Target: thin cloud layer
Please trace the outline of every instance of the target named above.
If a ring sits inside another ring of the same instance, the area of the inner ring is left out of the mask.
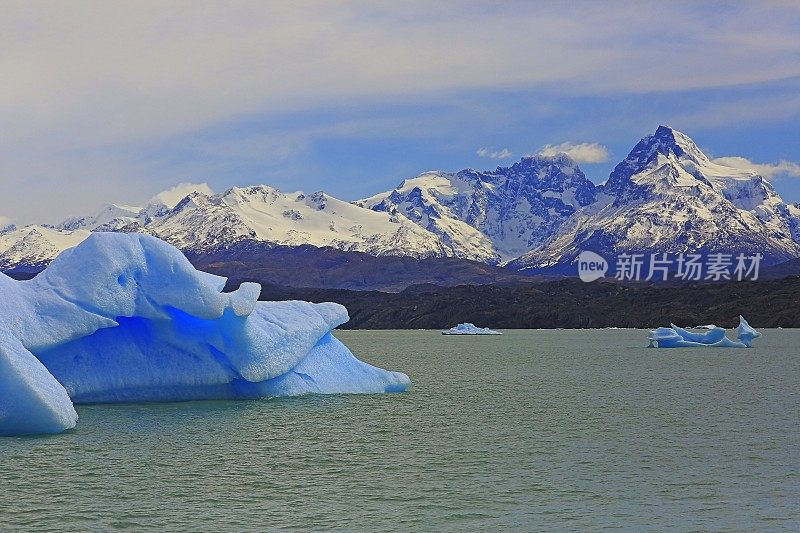
[[[280,175],[298,175],[319,144],[341,143],[357,165],[377,156],[343,140],[329,114],[351,111],[364,126],[347,138],[378,137],[368,124],[381,117],[369,116],[370,110],[395,109],[394,121],[422,112],[438,120],[416,125],[417,136],[443,153],[462,154],[487,141],[487,126],[501,132],[504,121],[536,119],[547,109],[571,108],[566,99],[615,98],[631,95],[664,95],[783,83],[799,79],[800,7],[789,2],[772,4],[766,10],[761,2],[711,3],[482,3],[409,1],[401,5],[352,1],[262,2],[130,1],[30,2],[4,1],[0,34],[0,210],[18,221],[55,221],[108,201],[143,201],[174,182],[206,180],[214,187],[242,180],[239,170],[245,166],[256,177],[265,152],[286,163]],[[572,125],[559,116],[559,139],[597,135],[590,125],[620,114],[601,106],[581,116],[584,123]],[[530,130],[517,126],[503,138],[491,137],[494,143],[511,144],[514,138],[531,138]],[[501,105],[511,93],[526,96],[515,118]],[[379,134],[388,141],[413,138],[412,133],[387,127]],[[783,110],[796,91],[775,92],[774,109]],[[294,123],[305,129],[287,140],[279,137]],[[719,110],[719,121],[736,122],[737,114]],[[754,109],[745,94],[734,110]],[[408,162],[405,147],[391,147],[383,153],[402,153]],[[662,122],[661,117],[636,117],[646,124]],[[633,128],[624,133],[635,139],[645,132]],[[421,158],[415,170],[427,167],[431,158]]]
[[[794,162],[783,160],[776,163],[756,163],[744,157],[732,156],[727,157],[723,157],[712,159],[715,163],[736,169],[752,171],[768,179],[780,176],[787,176],[800,177],[800,164]]]
[[[76,3],[12,3],[5,6],[0,26],[0,69],[13,81],[0,88],[0,119],[6,139],[68,133],[72,144],[113,140],[132,140],[189,131],[248,113],[281,112],[344,102],[396,99],[456,91],[557,86],[562,93],[587,94],[602,92],[658,92],[756,83],[800,76],[795,52],[800,46],[800,8],[777,4],[766,10],[759,4],[738,3],[735,9],[700,4],[648,5],[615,9],[607,4],[553,5],[511,3],[495,6],[452,2],[434,6],[414,1],[399,9],[389,4],[366,4],[359,2],[234,2],[228,3],[164,2],[95,2]],[[670,39],[652,39],[669,27]],[[769,32],[751,33],[754,26],[771,28]],[[464,35],[455,46],[451,35]],[[547,53],[523,53],[519,50],[541,50]]]
[[[500,149],[502,150],[492,151],[485,147],[480,147],[475,153],[481,157],[486,157],[491,159],[500,160],[509,158],[513,156],[513,153],[506,148]]]
[[[608,149],[604,146],[597,143],[577,143],[566,142],[556,145],[548,144],[542,147],[538,153],[545,156],[553,156],[559,153],[564,153],[570,156],[575,162],[591,164],[602,163],[608,161],[610,156]]]

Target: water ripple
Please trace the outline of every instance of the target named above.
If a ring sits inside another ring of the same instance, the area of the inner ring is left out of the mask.
[[[403,395],[310,397],[243,402],[197,402],[170,404],[93,405],[78,407],[81,422],[75,430],[56,437],[0,439],[0,530],[42,531],[127,529],[193,531],[379,530],[499,531],[619,528],[641,530],[800,530],[798,495],[800,491],[800,360],[795,349],[798,331],[770,330],[754,350],[664,351],[642,349],[643,331],[515,331],[498,338],[453,339],[434,332],[337,332],[337,336],[371,363],[408,372],[414,381],[413,390]]]

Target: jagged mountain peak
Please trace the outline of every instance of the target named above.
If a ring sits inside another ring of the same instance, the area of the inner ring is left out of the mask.
[[[204,192],[196,191],[188,194],[181,199],[172,209],[168,209],[160,214],[163,216],[170,212],[179,212],[189,207],[200,206],[214,204],[219,204],[219,195],[209,194]],[[226,193],[223,193],[222,197],[224,197]]]
[[[494,172],[479,171],[472,169],[464,169],[461,173],[476,175],[482,175],[493,174],[520,179],[531,178],[536,178],[544,171],[549,171],[552,173],[559,173],[565,176],[571,176],[576,172],[582,174],[576,162],[567,154],[562,152],[552,155],[536,154],[523,156],[520,160],[508,166],[498,166]]]
[[[489,261],[496,262],[514,257],[533,247],[544,239],[579,207],[591,203],[595,197],[595,186],[567,154],[556,154],[552,156],[527,156],[507,167],[499,167],[494,171],[467,169],[454,173],[431,171],[403,181],[396,189],[354,202],[358,205],[374,210],[403,215],[440,238],[455,249],[458,255],[471,258],[490,252]]]
[[[219,195],[214,197],[230,205],[255,202],[263,202],[272,203],[284,195],[281,191],[274,187],[263,184],[241,187],[235,186],[230,188]]]
[[[711,187],[712,183],[706,178],[706,174],[721,175],[710,168],[714,165],[706,155],[701,151],[690,137],[668,126],[660,125],[654,133],[643,138],[634,146],[625,159],[616,166],[601,189],[605,194],[617,197],[616,205],[634,198],[641,198],[648,194],[644,189],[668,189],[676,187]]]
[[[17,225],[11,222],[4,222],[0,221],[0,235],[14,231],[18,229]]]
[[[498,167],[494,173],[504,179],[522,186],[531,186],[538,190],[563,191],[568,188],[577,188],[592,192],[594,191],[594,184],[589,181],[575,161],[567,153],[558,153],[553,155],[544,155],[540,154],[524,157],[519,161],[508,167]]]
[[[615,205],[619,206],[635,199],[646,199],[652,194],[690,194],[689,189],[694,189],[694,194],[722,195],[739,208],[750,210],[765,202],[782,202],[769,182],[753,171],[723,165],[709,158],[694,142],[690,137],[667,126],[659,126],[654,134],[646,136],[637,143],[625,159],[616,166],[606,183],[600,186],[600,191],[615,198]]]
[[[142,211],[142,207],[113,203],[109,203],[97,210],[94,215],[81,217],[71,217],[54,226],[54,228],[67,231],[71,231],[79,229],[93,230],[99,227],[121,227],[129,224],[137,220]]]
[[[317,191],[310,193],[299,191],[290,192],[286,193],[270,185],[261,184],[244,187],[233,187],[215,197],[231,206],[242,204],[266,204],[270,205],[281,202],[302,202],[307,206],[322,210],[327,202],[342,202],[322,191]]]
[[[640,167],[650,164],[659,156],[670,157],[693,160],[698,163],[704,163],[709,161],[708,157],[701,151],[689,136],[670,127],[661,125],[656,129],[654,133],[643,138],[634,147],[621,164],[634,164]]]
[[[542,245],[515,261],[514,266],[519,267],[567,264],[583,249],[610,256],[622,252],[654,253],[734,252],[761,253],[772,260],[781,260],[800,254],[800,214],[796,206],[786,204],[767,181],[754,172],[721,165],[707,157],[687,135],[666,126],[659,126],[654,133],[641,139],[622,162],[617,165],[606,183],[599,187],[601,201],[580,210]]]
[[[665,156],[673,156],[679,158],[687,158],[703,162],[708,161],[708,157],[699,149],[694,141],[687,135],[668,126],[659,125],[653,134],[644,137],[640,141],[632,150],[628,157],[635,156],[638,160],[643,154],[647,157],[652,157],[657,154]]]

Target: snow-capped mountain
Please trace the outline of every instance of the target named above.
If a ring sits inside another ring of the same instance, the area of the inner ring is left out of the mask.
[[[95,215],[69,218],[54,227],[55,229],[71,231],[79,229],[93,231],[122,231],[127,232],[144,231],[145,226],[154,220],[164,216],[188,195],[195,193],[210,195],[215,194],[207,184],[181,183],[154,196],[144,207],[119,204],[106,204]]]
[[[0,230],[0,269],[9,270],[37,271],[44,267],[59,253],[65,249],[75,246],[94,231],[137,232],[149,233],[145,226],[157,217],[166,213],[178,203],[185,195],[195,191],[206,191],[213,194],[206,184],[198,184],[183,183],[154,197],[143,207],[120,204],[107,204],[92,215],[69,218],[54,226],[44,225],[32,225],[21,227],[11,224]]]
[[[436,236],[404,217],[365,209],[320,192],[309,194],[298,192],[286,194],[266,185],[241,188],[234,187],[221,194],[214,194],[207,186],[183,187],[184,197],[178,199],[173,190],[158,195],[143,207],[112,204],[103,207],[95,215],[71,218],[54,227],[36,226],[10,229],[0,235],[0,268],[7,269],[20,266],[30,270],[48,263],[62,250],[75,245],[93,231],[142,232],[157,236],[181,249],[198,254],[208,250],[246,240],[285,246],[303,246],[332,247],[340,250],[365,252],[375,256],[450,257],[456,254]]]
[[[117,231],[129,225],[139,223],[139,219],[142,208],[133,206],[113,204],[108,204],[95,214],[90,216],[76,217],[72,217],[55,226],[55,229],[70,231],[79,229],[91,231]]]
[[[9,219],[0,215],[0,235],[17,229],[17,226]]]
[[[543,244],[509,264],[515,268],[544,268],[568,264],[583,250],[591,250],[608,257],[621,253],[701,252],[751,253],[762,252],[771,263],[800,255],[799,233],[800,211],[797,206],[786,204],[777,194],[771,184],[755,173],[716,164],[703,153],[687,135],[661,125],[654,134],[643,138],[614,170],[605,184],[598,187],[596,201],[579,210]]]
[[[180,248],[200,251],[246,239],[288,246],[312,245],[320,247],[328,246],[347,251],[359,251],[377,255],[407,255],[417,257],[443,257],[452,255],[452,251],[442,244],[436,237],[405,218],[367,210],[320,192],[309,194],[298,192],[286,194],[268,186],[262,185],[243,188],[235,187],[219,195],[209,195],[197,192],[186,197],[170,211],[147,225],[148,231]]]
[[[404,180],[397,188],[351,203],[323,193],[285,193],[266,185],[233,188],[216,195],[204,184],[181,184],[153,198],[142,207],[110,203],[93,215],[69,219],[56,226],[4,226],[0,231],[0,269],[35,269],[45,265],[63,249],[74,245],[94,231],[145,232],[159,237],[196,256],[246,241],[293,248],[306,245],[367,253],[376,256],[455,257],[508,266],[528,272],[556,269],[566,272],[579,252],[588,249],[610,258],[620,253],[700,252],[763,253],[765,264],[800,256],[800,207],[783,201],[769,182],[756,173],[722,165],[708,158],[689,137],[664,125],[640,141],[601,186],[595,186],[566,154],[527,157],[508,167],[499,167],[492,171],[429,172]]]
[[[177,185],[154,196],[143,209],[139,215],[139,223],[146,224],[165,215],[178,204],[187,196],[194,193],[200,193],[208,196],[212,196],[216,193],[205,183],[198,184],[185,182]]]
[[[358,205],[377,211],[403,215],[437,236],[459,256],[495,263],[515,258],[544,242],[578,209],[595,201],[595,187],[566,153],[550,157],[540,155],[527,157],[509,167],[498,167],[494,172],[484,172],[468,169],[456,173],[428,172],[414,178],[405,180],[396,189],[354,202]]]
[[[36,225],[31,225],[21,228],[15,227],[0,233],[0,269],[7,270],[15,269],[37,271],[44,267],[59,253],[65,249],[75,246],[91,234],[85,229],[69,230],[62,230]]]

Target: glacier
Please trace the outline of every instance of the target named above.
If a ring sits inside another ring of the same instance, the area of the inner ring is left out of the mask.
[[[73,403],[138,402],[212,399],[249,399],[308,394],[404,392],[411,383],[406,374],[384,370],[360,361],[330,331],[349,320],[345,307],[334,303],[315,304],[301,301],[259,302],[260,285],[246,282],[233,292],[223,293],[226,278],[196,270],[179,250],[151,235],[98,232],[57,256],[45,271],[29,281],[16,281],[0,273],[0,435],[57,433],[75,427],[78,418]]]
[[[696,333],[672,324],[668,327],[661,327],[651,331],[648,339],[650,347],[666,348],[685,347],[717,347],[740,348],[750,348],[754,339],[762,335],[751,327],[740,314],[740,322],[736,330],[738,340],[734,341],[726,338],[726,329],[711,325],[703,326],[707,331],[700,333]]]
[[[461,323],[454,327],[447,330],[442,331],[442,334],[447,335],[500,335],[503,333],[486,328],[480,328],[471,323]]]

